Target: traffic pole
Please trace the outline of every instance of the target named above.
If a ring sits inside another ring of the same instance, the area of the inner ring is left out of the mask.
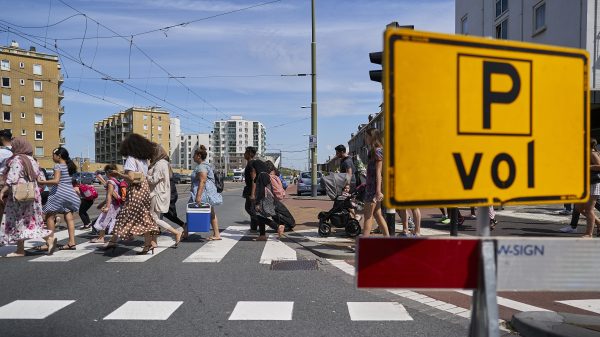
[[[385,216],[386,224],[387,224],[390,236],[394,236],[396,231],[395,224],[395,220],[396,210],[392,208],[385,208]]]

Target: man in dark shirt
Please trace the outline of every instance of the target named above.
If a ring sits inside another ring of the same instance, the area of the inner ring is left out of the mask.
[[[246,200],[245,207],[246,212],[251,216],[251,222],[250,229],[255,231],[258,227],[258,220],[256,214],[254,202],[252,198],[252,190],[255,183],[253,176],[256,177],[260,173],[268,171],[265,163],[258,159],[254,159],[256,152],[256,148],[252,147],[247,147],[244,156],[247,161],[247,165],[244,172],[245,185],[243,192],[243,196]]]
[[[339,145],[335,147],[336,157],[341,160],[340,165],[340,173],[346,173],[346,186],[351,184],[353,174],[357,171],[351,157],[346,153],[346,147],[343,145]]]

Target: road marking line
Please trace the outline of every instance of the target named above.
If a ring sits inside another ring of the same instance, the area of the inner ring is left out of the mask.
[[[41,239],[32,239],[25,241],[25,249],[30,250],[34,247],[40,245],[44,245],[46,244],[45,240]],[[14,244],[4,246],[0,247],[0,255],[5,255],[16,251],[16,245]],[[63,230],[55,233],[55,237],[57,241],[61,241],[68,238],[68,230]],[[86,230],[75,230],[75,236],[82,234],[90,232]]]
[[[499,305],[519,311],[523,312],[528,311],[552,311],[546,309],[534,306],[524,303],[497,296],[497,301],[498,305]],[[472,290],[457,290],[455,291],[468,296],[472,296]]]
[[[103,245],[102,243],[95,243],[85,242],[77,245],[75,250],[58,250],[53,253],[53,255],[45,255],[28,261],[30,262],[67,262],[83,256],[93,252],[99,247]]]
[[[331,259],[327,259],[328,262],[339,269],[351,276],[355,276],[355,267],[348,263],[344,261]]]
[[[288,246],[284,243],[277,239],[272,235],[270,235],[264,247],[260,260],[260,264],[270,264],[274,260],[297,260],[296,251]]]
[[[128,301],[104,318],[104,320],[167,320],[179,307],[184,302],[180,301]]]
[[[276,301],[238,301],[228,320],[253,320],[257,321],[274,320],[292,320],[294,302]]]
[[[223,240],[215,241],[209,241],[185,259],[183,262],[198,263],[206,262],[211,263],[219,263],[226,255],[238,242],[242,238],[248,233],[248,226],[228,226],[220,235]]]
[[[0,319],[44,319],[54,313],[75,302],[75,300],[17,300],[1,307],[0,308]]]
[[[413,319],[402,305],[396,302],[347,302],[348,310],[352,321],[411,321]]]
[[[561,303],[567,305],[584,310],[600,314],[600,299],[587,299],[585,300],[574,300],[556,301],[557,303]]]
[[[162,235],[157,237],[157,243],[158,247],[154,249],[154,253],[149,252],[144,255],[137,255],[137,253],[142,251],[143,247],[136,247],[119,256],[110,259],[105,262],[121,262],[128,263],[145,262],[164,251],[168,249],[175,244],[175,240],[171,237]]]

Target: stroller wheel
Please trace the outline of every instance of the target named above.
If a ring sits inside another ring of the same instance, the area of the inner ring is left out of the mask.
[[[361,228],[359,222],[355,219],[350,219],[345,228],[347,234],[351,237],[355,237],[361,234]]]
[[[323,220],[326,216],[326,212],[323,211],[319,212],[318,217],[318,218],[321,222],[325,220]]]
[[[319,227],[318,232],[320,236],[325,237],[329,236],[331,233],[331,227],[328,223],[322,222],[319,225]]]

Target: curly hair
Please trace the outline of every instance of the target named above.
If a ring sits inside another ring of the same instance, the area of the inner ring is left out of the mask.
[[[154,148],[154,143],[142,136],[138,134],[132,133],[127,136],[121,143],[119,151],[122,156],[125,157],[131,156],[137,159],[145,160],[149,160],[153,157],[155,149]]]
[[[199,155],[202,161],[205,161],[208,155],[208,153],[206,148],[204,145],[200,145],[200,147],[199,148],[195,150],[194,155]]]

